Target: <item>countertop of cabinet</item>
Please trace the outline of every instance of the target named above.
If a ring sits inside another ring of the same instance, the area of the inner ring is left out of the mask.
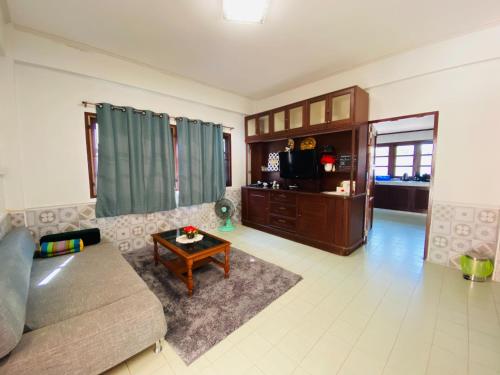
[[[364,193],[351,196],[345,194],[341,194],[330,192],[317,192],[307,191],[296,189],[275,189],[267,187],[267,188],[260,187],[256,186],[248,185],[246,186],[242,186],[242,188],[246,189],[259,190],[276,192],[289,193],[301,194],[310,195],[319,195],[327,197],[342,199],[348,199],[360,197],[367,195]]]
[[[405,187],[412,187],[429,188],[430,186],[430,182],[416,181],[406,181],[396,180],[392,180],[390,181],[375,181],[375,184],[378,185],[400,186]]]

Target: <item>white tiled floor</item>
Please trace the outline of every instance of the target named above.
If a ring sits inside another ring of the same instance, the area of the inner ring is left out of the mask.
[[[236,247],[302,275],[305,279],[188,367],[167,344],[161,354],[155,355],[152,350],[145,351],[112,370],[114,374],[134,375],[225,374],[261,375],[288,374],[300,375],[343,374],[500,374],[500,283],[471,283],[463,279],[458,271],[422,261],[424,234],[423,219],[378,212],[368,244],[348,257],[342,257],[241,226],[231,233],[224,234]]]

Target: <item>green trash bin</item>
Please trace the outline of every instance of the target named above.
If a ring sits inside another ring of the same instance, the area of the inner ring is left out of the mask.
[[[492,260],[486,256],[482,255],[475,251],[471,251],[463,255],[462,255],[460,259],[461,269],[463,273],[463,277],[468,280],[474,281],[478,281],[482,282],[487,280],[493,273],[494,266]]]

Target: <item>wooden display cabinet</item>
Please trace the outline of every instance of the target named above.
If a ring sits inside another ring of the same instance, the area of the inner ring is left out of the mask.
[[[363,243],[365,237],[364,230],[364,221],[366,201],[366,189],[368,138],[368,93],[355,86],[246,117],[247,169],[247,186],[242,187],[242,221],[245,225],[342,255],[348,255]],[[285,179],[280,176],[280,171],[263,171],[268,164],[269,154],[284,151],[288,138],[294,138],[296,150],[300,149],[300,143],[308,136],[313,136],[316,141],[316,149],[320,150],[327,145],[333,146],[337,155],[349,155],[350,164],[334,172],[325,172],[321,165],[318,179]],[[342,181],[349,181],[351,187],[349,195],[343,195],[324,193],[335,191]],[[277,181],[282,189],[261,188],[254,185],[257,181]],[[300,186],[298,190],[289,190],[284,187],[296,184]]]
[[[283,179],[278,171],[263,171],[261,167],[267,165],[269,153],[283,151],[287,143],[286,139],[263,142],[249,143],[249,186],[242,187],[243,224],[261,230],[313,246],[342,255],[348,255],[363,243],[364,235],[364,214],[366,194],[366,169],[368,124],[352,126],[349,130],[332,131],[314,136],[317,150],[329,144],[334,147],[337,154],[350,155],[352,164],[341,171],[327,172],[320,166],[319,178],[313,179]],[[278,181],[281,187],[298,184],[299,190],[260,188],[253,185],[258,181]],[[345,180],[350,180],[351,186],[357,186],[347,195],[332,195],[323,192],[335,190]],[[297,150],[305,137],[294,138]]]
[[[353,125],[368,121],[368,94],[357,86],[339,90],[268,111],[246,117],[245,121],[246,125],[246,142],[254,142],[286,138],[296,136],[318,134],[331,130],[335,130],[343,127],[348,128]]]

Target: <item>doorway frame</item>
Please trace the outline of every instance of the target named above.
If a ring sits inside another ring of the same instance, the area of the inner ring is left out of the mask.
[[[431,179],[429,189],[429,200],[427,213],[425,235],[424,248],[424,252],[423,259],[426,260],[428,255],[428,249],[430,233],[433,199],[434,184],[435,170],[435,165],[437,145],[438,126],[439,120],[439,111],[433,111],[429,112],[424,112],[415,114],[400,116],[387,118],[368,121],[369,126],[370,125],[382,122],[388,122],[411,118],[416,118],[434,115],[433,140],[433,150],[431,168]],[[369,160],[366,162],[371,163],[371,161]]]

